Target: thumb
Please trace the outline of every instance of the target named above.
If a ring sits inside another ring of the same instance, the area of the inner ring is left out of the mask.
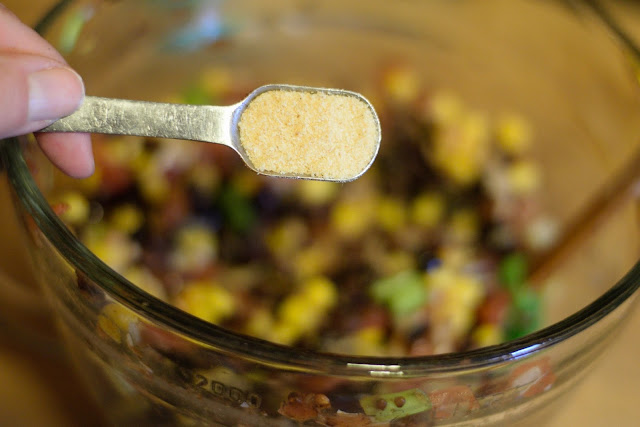
[[[18,18],[0,4],[0,138],[19,135],[42,129],[54,120],[72,113],[81,103],[84,97],[84,86],[81,78],[67,66],[61,55],[48,43],[35,32],[20,22]],[[94,167],[90,137],[86,134],[45,134],[36,135],[37,140],[45,154],[63,171],[74,177],[86,177],[92,173]]]
[[[14,136],[39,130],[55,120],[72,113],[82,102],[84,95],[84,85],[79,75],[62,63],[52,58],[26,53],[4,52],[0,51],[0,118],[0,138]]]

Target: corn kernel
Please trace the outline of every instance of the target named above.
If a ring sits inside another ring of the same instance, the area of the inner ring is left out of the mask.
[[[89,203],[83,195],[75,191],[71,191],[64,194],[60,197],[56,198],[56,202],[63,203],[67,206],[67,209],[60,215],[63,220],[69,224],[74,226],[81,225],[87,222],[90,212],[90,208]]]
[[[252,196],[256,194],[260,189],[263,182],[257,174],[247,169],[242,169],[234,175],[232,181],[232,185],[238,192],[244,196]]]
[[[484,295],[484,289],[481,282],[474,277],[466,274],[458,273],[456,277],[453,285],[449,292],[448,299],[452,301],[456,306],[463,307],[471,307],[474,311],[481,301]]]
[[[411,221],[420,226],[427,228],[432,228],[439,224],[444,214],[445,208],[445,201],[443,196],[437,193],[431,192],[429,193],[424,193],[418,196],[413,200],[410,213]]]
[[[452,244],[439,248],[438,253],[438,258],[443,264],[452,269],[458,269],[465,265],[472,257],[472,250],[469,246]]]
[[[414,270],[416,266],[415,257],[411,253],[400,250],[389,252],[382,258],[382,268],[384,272],[384,275],[394,275],[403,271],[410,270]]]
[[[330,251],[321,245],[315,245],[302,249],[296,253],[293,266],[298,277],[303,278],[314,276],[319,274],[326,270],[332,261],[332,257]]]
[[[435,322],[438,322],[448,326],[451,339],[456,340],[460,339],[466,336],[472,326],[475,319],[474,312],[467,307],[459,306],[449,300],[445,300],[443,304],[433,309],[435,317]]]
[[[417,97],[420,89],[420,81],[416,70],[407,66],[396,65],[387,69],[382,78],[382,86],[386,94],[390,97],[392,101],[402,104],[409,103]]]
[[[302,201],[307,205],[316,206],[322,205],[330,202],[334,199],[340,188],[340,185],[332,182],[327,181],[301,180],[297,187],[298,193]]]
[[[236,303],[233,294],[213,281],[205,280],[187,283],[182,291],[176,298],[176,305],[183,310],[195,316],[212,323],[217,323],[232,315],[235,311],[236,307]]]
[[[532,139],[532,133],[531,124],[522,117],[516,114],[506,114],[498,118],[496,128],[496,136],[499,146],[507,153],[513,155],[522,155],[529,149]]]
[[[440,163],[440,167],[447,176],[457,183],[463,185],[468,185],[476,181],[480,175],[479,165],[472,155],[462,154],[452,155]]]
[[[331,221],[332,225],[340,235],[349,238],[356,238],[364,233],[369,227],[371,223],[373,210],[371,206],[370,202],[362,200],[344,200],[335,204],[331,213]]]
[[[140,177],[153,162],[153,153],[148,151],[144,151],[130,163],[130,167],[138,179],[139,181]]]
[[[406,211],[401,201],[395,198],[387,197],[381,197],[377,204],[376,215],[378,224],[385,230],[391,232],[396,231],[402,227],[405,223],[406,215]]]
[[[459,98],[452,94],[444,91],[436,93],[430,98],[428,112],[431,118],[439,125],[446,125],[457,122],[462,116],[464,112],[463,106]]]
[[[366,327],[356,332],[358,339],[364,343],[367,343],[371,345],[379,345],[382,341],[384,337],[384,332],[382,328],[374,326],[369,326],[371,327]]]
[[[133,234],[140,229],[144,221],[144,216],[137,206],[130,204],[123,204],[114,209],[113,214],[112,212],[110,223],[114,228],[127,234]]]
[[[328,340],[323,343],[323,350],[328,352],[355,355],[380,356],[389,356],[389,350],[385,341],[385,332],[382,328],[375,326],[369,326],[339,338]]]
[[[385,334],[382,328],[374,326],[370,326],[357,331],[354,337],[354,349],[356,354],[367,355],[379,354],[381,351]]]
[[[141,247],[128,236],[123,233],[113,229],[108,230],[103,224],[97,224],[87,228],[84,232],[82,240],[87,248],[106,264],[116,271],[121,272],[125,271],[128,267],[137,261],[141,253]]]
[[[486,149],[489,139],[490,134],[489,129],[489,122],[487,116],[483,113],[476,111],[471,111],[466,115],[461,124],[461,129],[463,137],[476,145],[481,149]]]
[[[479,113],[471,112],[463,116],[457,123],[438,129],[434,139],[433,162],[452,179],[460,184],[466,185],[471,183],[478,178],[481,172],[481,167],[485,165],[489,152],[489,130],[487,117]]]
[[[275,343],[286,345],[290,345],[294,343],[302,335],[299,328],[299,325],[296,325],[284,322],[277,322],[274,326],[270,333],[269,340]]]
[[[308,280],[303,286],[302,292],[308,302],[314,305],[314,310],[325,310],[328,308],[332,307],[336,304],[338,295],[335,284],[325,277],[315,277],[315,278]]]
[[[299,218],[290,218],[284,220],[270,231],[266,238],[267,244],[272,252],[278,256],[287,257],[296,252],[306,240],[308,233],[307,226]]]
[[[176,269],[183,272],[198,271],[206,267],[216,259],[218,250],[216,237],[211,229],[203,225],[195,224],[183,228],[177,233],[176,245],[171,257],[171,262]]]
[[[152,204],[160,204],[168,199],[170,191],[170,184],[166,176],[159,170],[158,170],[151,160],[144,167],[143,165],[137,175],[137,178],[140,190],[143,197],[146,201]]]
[[[447,288],[453,283],[454,273],[452,269],[443,264],[442,264],[425,273],[425,282],[430,289],[435,290]]]
[[[143,137],[138,137],[128,136],[109,139],[108,143],[104,145],[105,152],[110,162],[119,165],[127,166],[133,164],[143,152]]]
[[[498,344],[503,342],[503,337],[500,328],[495,325],[491,324],[482,324],[475,328],[475,329],[472,333],[472,341],[476,347],[484,347]]]
[[[452,214],[449,223],[448,232],[454,241],[462,243],[471,243],[477,239],[479,231],[479,220],[477,214],[473,211],[469,209],[460,209]]]
[[[473,277],[445,267],[441,267],[428,274],[428,283],[433,296],[432,314],[437,322],[441,322],[449,327],[452,336],[456,339],[463,337],[473,325],[476,310],[482,299],[484,293],[482,283]]]
[[[511,189],[515,194],[522,195],[528,194],[538,189],[541,181],[539,168],[534,162],[525,160],[520,160],[509,166],[507,173],[507,179]]]
[[[98,327],[108,336],[114,341],[119,344],[121,343],[122,339],[122,333],[120,329],[115,322],[108,317],[104,315],[100,315],[98,318]]]
[[[313,332],[317,329],[326,313],[335,303],[337,299],[337,292],[334,285],[325,278],[319,277],[310,280],[302,285],[300,290],[286,297],[277,308],[277,313],[276,334],[285,334],[281,331],[286,331],[286,338],[295,340],[302,336]]]
[[[277,310],[279,322],[288,324],[305,331],[310,331],[314,330],[318,323],[319,319],[318,311],[311,300],[305,295],[298,293],[290,295],[282,301]]]
[[[108,336],[117,343],[120,344],[124,335],[128,333],[131,325],[137,323],[139,319],[132,311],[116,303],[108,303],[102,310],[98,318],[98,327]]]
[[[141,267],[131,267],[122,275],[128,280],[146,292],[162,300],[166,300],[167,296],[164,286],[147,268]]]
[[[258,308],[251,315],[245,326],[246,333],[252,336],[264,339],[269,339],[270,336],[275,323],[273,316],[269,310]]]
[[[103,172],[101,166],[96,163],[94,172],[91,176],[79,180],[79,187],[83,193],[89,196],[93,195],[99,190],[102,183],[103,177]]]
[[[198,191],[203,194],[208,194],[212,195],[220,185],[220,175],[218,170],[210,165],[198,163],[189,171],[188,182]]]

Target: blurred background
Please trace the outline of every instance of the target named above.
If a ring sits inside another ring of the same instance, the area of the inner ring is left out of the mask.
[[[57,346],[53,325],[46,324],[46,317],[41,315],[42,328],[48,340],[36,347],[25,329],[5,319],[11,319],[11,308],[5,308],[0,304],[2,311],[0,318],[0,425],[23,426],[56,426],[101,425],[99,411],[87,397],[71,370],[64,353]],[[637,338],[637,332],[640,328],[640,310],[636,310],[613,347],[603,357],[577,391],[572,395],[568,404],[557,416],[551,426],[578,425],[584,426],[619,425],[637,425],[640,409],[637,404],[638,388],[640,381],[640,365],[637,361],[640,353],[640,342]],[[0,272],[21,283],[33,283],[15,217],[9,208],[10,204],[6,183],[0,180],[0,203],[5,207],[0,214]],[[56,0],[4,0],[3,4],[15,13],[24,22],[32,26]],[[625,28],[632,33],[636,40],[640,40],[640,4],[636,2],[614,2],[613,7],[616,16]],[[35,320],[42,307],[33,307]]]

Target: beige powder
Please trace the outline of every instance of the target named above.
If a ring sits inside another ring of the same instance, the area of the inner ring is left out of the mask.
[[[238,124],[240,143],[256,169],[262,172],[338,180],[349,180],[361,174],[375,156],[379,139],[377,119],[367,103],[353,96],[320,92],[306,92],[282,90],[272,90],[261,94],[252,100],[241,116]]]

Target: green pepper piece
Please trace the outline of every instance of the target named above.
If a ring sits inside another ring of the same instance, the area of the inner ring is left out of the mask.
[[[235,231],[242,232],[248,231],[254,224],[257,218],[256,214],[250,200],[245,197],[232,186],[228,186],[221,191],[219,202],[225,220]]]
[[[370,289],[371,295],[376,302],[386,305],[395,317],[401,317],[412,313],[423,305],[427,298],[427,294],[422,276],[418,271],[408,270],[398,273],[395,275],[378,280],[372,284]]]
[[[361,398],[359,401],[366,415],[374,417],[377,421],[385,422],[422,412],[430,410],[432,407],[431,401],[427,395],[420,389],[410,389],[405,391],[380,395],[372,395]]]
[[[504,257],[500,262],[498,273],[499,280],[503,287],[504,287],[513,294],[523,287],[527,278],[528,272],[528,264],[526,256],[521,253],[515,252]]]
[[[512,305],[509,310],[505,328],[505,336],[507,340],[511,340],[516,339],[533,332],[539,328],[541,323],[541,308],[542,304],[540,295],[533,288],[523,288],[515,293]]]
[[[183,101],[185,104],[198,105],[207,105],[212,104],[212,101],[208,95],[202,87],[195,85],[191,85],[193,86],[188,87],[183,94]]]
[[[65,23],[60,34],[58,44],[58,50],[63,53],[69,53],[74,49],[87,20],[88,14],[86,10],[77,10],[70,14]]]

